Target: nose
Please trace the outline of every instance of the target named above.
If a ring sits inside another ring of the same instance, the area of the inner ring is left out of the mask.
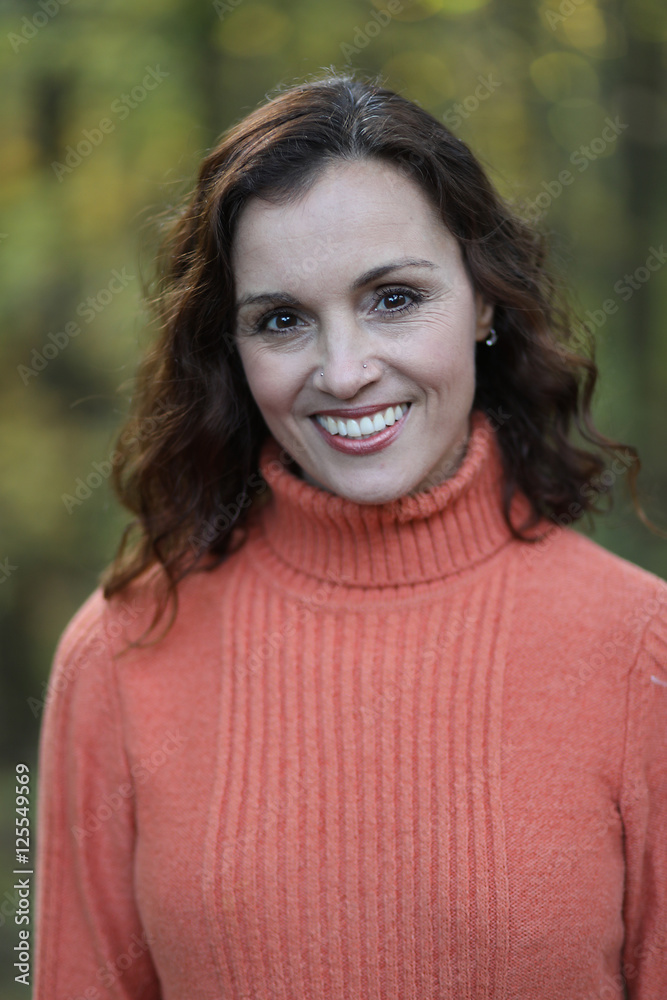
[[[344,332],[340,326],[324,337],[325,347],[320,363],[316,366],[314,379],[316,388],[342,401],[350,400],[357,396],[364,387],[378,381],[382,374],[382,365],[373,352],[372,346],[364,330],[358,325],[350,327]]]

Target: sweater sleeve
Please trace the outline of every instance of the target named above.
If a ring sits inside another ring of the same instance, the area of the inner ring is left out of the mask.
[[[119,696],[109,638],[118,633],[107,617],[107,605],[98,588],[69,622],[57,647],[51,671],[39,745],[37,824],[35,1000],[108,1000],[159,1000],[162,993],[151,957],[150,944],[138,914],[133,887],[133,863],[135,832],[134,785],[124,748]]]
[[[626,875],[623,911],[625,934],[622,961],[628,1000],[655,1000],[659,997],[667,997],[667,587],[658,591],[658,600],[646,603],[658,606],[647,626],[637,659],[629,675],[627,717],[620,803],[625,835],[624,840]]]

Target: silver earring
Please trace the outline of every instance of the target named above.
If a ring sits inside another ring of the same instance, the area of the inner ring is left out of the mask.
[[[489,346],[493,346],[496,342],[498,338],[497,332],[491,327],[489,335],[484,342]]]

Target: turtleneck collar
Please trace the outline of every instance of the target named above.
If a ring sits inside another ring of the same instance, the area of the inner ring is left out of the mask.
[[[471,415],[471,431],[464,459],[454,475],[432,489],[379,504],[360,504],[303,481],[280,460],[281,446],[269,435],[260,452],[259,470],[272,491],[269,501],[259,510],[259,530],[274,556],[293,571],[322,580],[337,578],[348,586],[381,587],[425,583],[457,573],[490,557],[513,538],[502,512],[503,469],[497,435],[486,413],[475,409]],[[513,523],[520,525],[529,513],[530,505],[524,494],[516,494],[512,506]]]

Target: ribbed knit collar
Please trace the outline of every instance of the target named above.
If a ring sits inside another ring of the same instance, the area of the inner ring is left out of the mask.
[[[344,580],[348,586],[378,587],[425,583],[462,571],[490,557],[513,537],[502,513],[503,470],[497,436],[492,423],[484,412],[475,409],[471,416],[471,432],[465,456],[455,475],[432,489],[379,504],[360,504],[303,481],[279,458],[282,448],[271,435],[260,450],[259,470],[271,489],[271,498],[259,512],[260,532],[275,557],[294,571],[323,580]],[[521,523],[530,511],[526,496],[517,494],[512,505],[513,523]]]

